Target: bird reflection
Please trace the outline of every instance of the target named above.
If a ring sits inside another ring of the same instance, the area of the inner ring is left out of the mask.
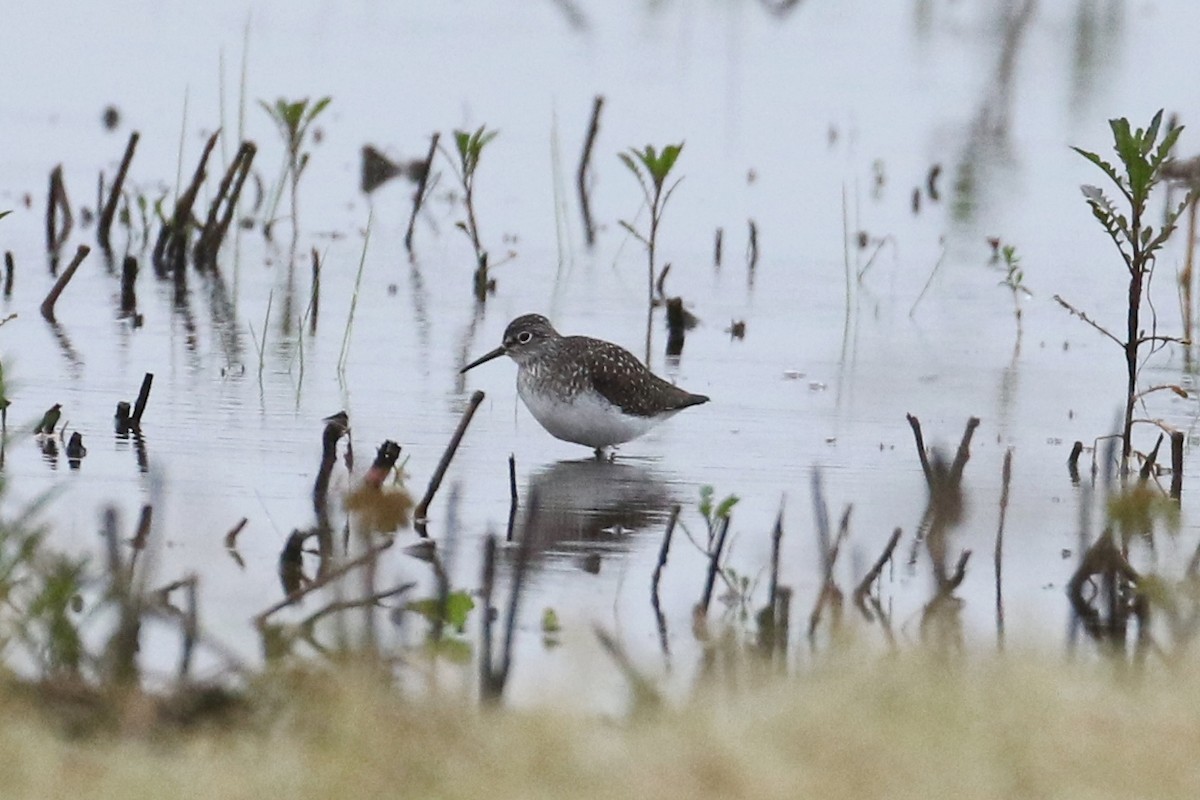
[[[530,479],[515,532],[515,537],[529,541],[534,558],[551,553],[579,555],[579,567],[589,572],[599,572],[604,554],[628,549],[631,535],[666,518],[671,499],[664,480],[645,467],[590,458],[582,460],[557,462],[535,473]]]

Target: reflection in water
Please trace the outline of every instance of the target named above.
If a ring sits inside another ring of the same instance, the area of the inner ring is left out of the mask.
[[[583,553],[582,567],[589,572],[598,572],[603,553],[614,549],[625,550],[630,533],[665,520],[671,500],[665,482],[652,471],[640,466],[594,459],[558,462],[543,469],[531,477],[515,535],[530,544],[533,558],[548,551],[569,550]]]
[[[990,184],[988,173],[1010,161],[1009,142],[1010,115],[1013,103],[1013,85],[1017,56],[1025,39],[1024,35],[1037,7],[1037,0],[1011,0],[1006,4],[1003,14],[1001,52],[995,70],[980,103],[963,152],[955,172],[952,207],[954,220],[961,222],[971,222],[978,207],[978,192],[981,186]]]

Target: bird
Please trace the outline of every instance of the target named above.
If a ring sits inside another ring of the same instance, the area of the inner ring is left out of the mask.
[[[545,430],[558,439],[590,447],[600,456],[604,448],[630,441],[685,408],[709,402],[708,396],[688,392],[651,373],[632,353],[611,342],[584,336],[562,336],[543,315],[525,314],[511,321],[505,330],[501,345],[461,368],[461,374],[505,354],[518,364],[517,392],[528,409]]]

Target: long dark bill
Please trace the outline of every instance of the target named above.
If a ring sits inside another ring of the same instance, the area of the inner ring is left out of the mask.
[[[505,348],[500,346],[463,367],[460,371],[461,374],[475,367],[506,354]]]

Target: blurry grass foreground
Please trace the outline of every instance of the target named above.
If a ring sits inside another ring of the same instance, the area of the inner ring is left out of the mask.
[[[445,797],[865,798],[1164,797],[1200,797],[1200,669],[1113,677],[1113,662],[1071,665],[1011,654],[954,664],[911,655],[887,659],[834,656],[804,676],[743,693],[712,684],[684,706],[625,722],[553,711],[483,710],[444,697],[413,700],[347,666],[333,681],[330,674],[275,677],[254,712],[234,725],[173,734],[66,738],[19,693],[6,693],[0,741],[0,781],[6,797],[191,797],[200,786],[205,797]]]

